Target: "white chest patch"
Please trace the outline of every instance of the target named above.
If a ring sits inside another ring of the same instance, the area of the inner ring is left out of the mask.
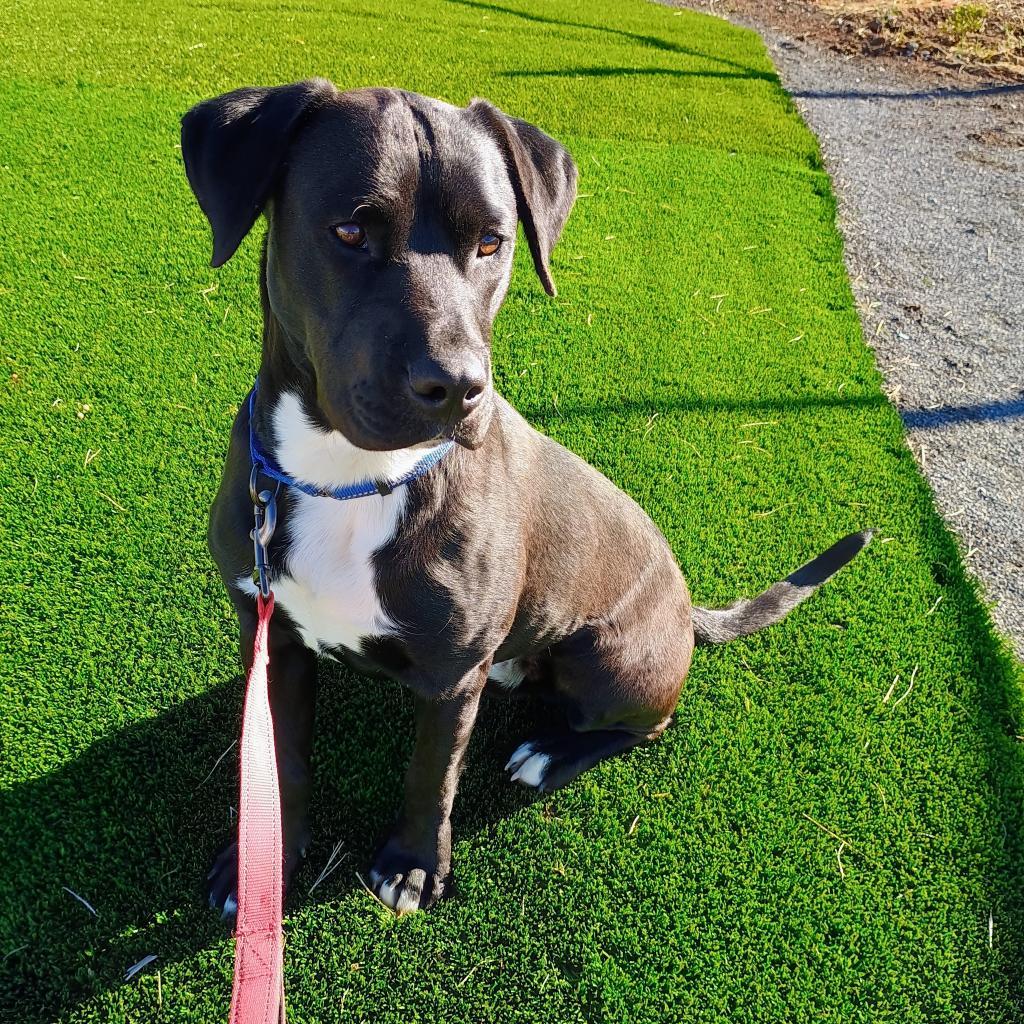
[[[376,587],[372,555],[394,537],[407,502],[407,489],[401,486],[387,496],[375,495],[347,500],[311,496],[292,488],[285,528],[290,539],[284,571],[272,584],[276,603],[293,619],[306,646],[318,653],[324,646],[341,646],[358,651],[363,638],[397,633],[398,627],[382,609]],[[395,479],[409,472],[429,451],[422,448],[377,453],[354,447],[341,433],[323,431],[308,419],[296,394],[283,392],[273,412],[277,462],[292,478],[321,487],[338,487],[368,479]],[[237,586],[253,596],[257,589],[249,577],[240,577]]]

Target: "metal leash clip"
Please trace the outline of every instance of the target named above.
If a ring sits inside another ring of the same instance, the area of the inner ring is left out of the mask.
[[[257,465],[253,465],[250,477],[249,489],[254,511],[254,528],[250,533],[254,546],[255,567],[252,580],[259,585],[261,596],[266,600],[270,594],[270,581],[268,549],[277,525],[277,495],[280,489],[280,481],[274,491],[258,490],[258,478],[260,470]]]

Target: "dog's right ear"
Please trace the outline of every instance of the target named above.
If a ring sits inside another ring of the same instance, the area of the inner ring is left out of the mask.
[[[194,105],[182,118],[181,143],[187,177],[200,206],[209,221],[213,235],[212,267],[220,267],[232,256],[261,213],[276,184],[287,150],[303,117],[327,97],[337,94],[334,85],[325,79],[313,79],[273,88],[246,87]]]
[[[546,292],[552,296],[557,294],[549,263],[551,251],[561,234],[577,195],[578,169],[571,155],[565,147],[533,125],[504,113],[486,100],[474,99],[468,109],[495,141],[503,156],[516,199],[518,213],[531,253],[536,271]]]

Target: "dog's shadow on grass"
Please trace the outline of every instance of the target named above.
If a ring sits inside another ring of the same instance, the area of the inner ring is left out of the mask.
[[[158,957],[150,971],[222,944],[226,980],[232,965],[227,928],[205,904],[202,884],[214,849],[231,833],[237,802],[237,744],[243,691],[237,676],[150,719],[139,721],[100,739],[60,769],[0,793],[0,845],[5,893],[0,905],[0,1007],[12,1008],[22,1024],[54,1020],[83,1002],[123,985],[126,969],[152,953]],[[403,774],[413,738],[412,703],[399,685],[324,665],[318,710],[313,817],[314,838],[308,857],[295,876],[286,911],[319,901],[334,901],[357,886],[400,806]],[[464,774],[454,822],[456,838],[473,834],[530,803],[530,792],[509,784],[500,767],[538,712],[527,701],[485,699]],[[337,868],[318,881],[337,843]]]

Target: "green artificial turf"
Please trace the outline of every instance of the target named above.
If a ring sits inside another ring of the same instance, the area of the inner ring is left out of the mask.
[[[394,84],[463,103],[480,94],[567,142],[581,167],[580,198],[552,264],[560,297],[544,297],[523,255],[495,336],[497,385],[534,423],[600,468],[642,503],[668,535],[699,603],[723,602],[757,591],[851,529],[877,527],[875,545],[781,626],[722,650],[700,650],[665,741],[599,767],[562,792],[532,803],[499,769],[531,727],[531,709],[495,702],[475,738],[455,815],[458,895],[426,915],[394,920],[358,884],[396,808],[412,731],[409,701],[399,688],[327,667],[316,750],[315,840],[286,922],[290,1021],[460,1022],[1008,1022],[1021,1020],[1024,900],[1020,673],[998,640],[909,452],[862,337],[843,266],[832,193],[814,141],[783,92],[756,37],[723,22],[632,0],[161,2],[17,0],[0,14],[0,428],[4,464],[0,520],[0,1018],[6,1021],[219,1021],[227,1017],[233,946],[199,893],[209,854],[229,831],[236,751],[215,764],[237,734],[241,697],[234,619],[203,540],[233,414],[258,365],[257,237],[223,271],[210,270],[208,229],[186,185],[177,145],[179,116],[194,101],[243,84],[272,84],[321,73],[343,86]],[[342,866],[308,894],[337,842]],[[148,953],[160,959],[127,984],[123,972]]]

